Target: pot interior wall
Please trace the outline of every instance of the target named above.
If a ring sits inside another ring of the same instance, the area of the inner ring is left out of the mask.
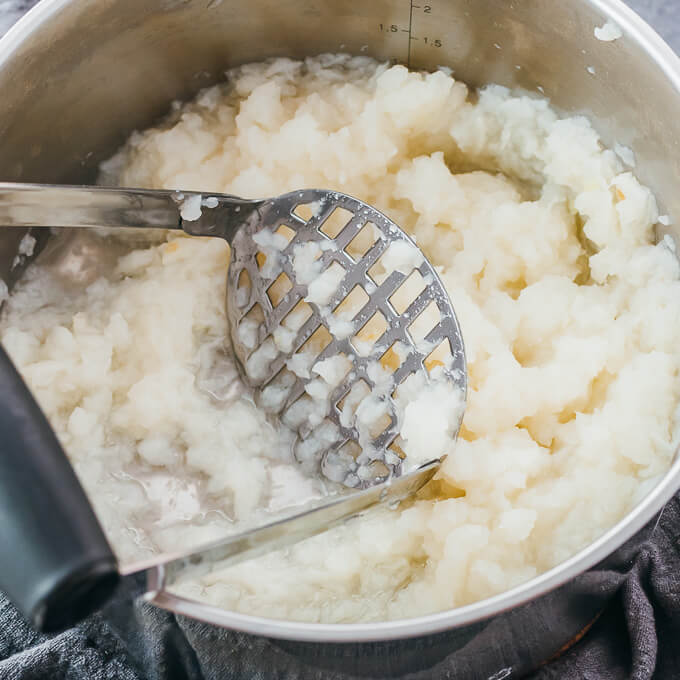
[[[597,0],[566,3],[558,0],[430,0],[415,5],[413,0],[377,0],[367,3],[345,0],[210,0],[97,0],[49,0],[6,40],[0,52],[0,90],[4,94],[0,115],[0,180],[86,183],[94,180],[98,163],[112,153],[134,129],[146,127],[168,110],[171,100],[190,98],[197,90],[222,79],[225,68],[274,56],[296,57],[341,51],[401,62],[420,69],[453,68],[455,76],[474,86],[492,82],[547,95],[560,110],[589,114],[607,142],[618,141],[633,148],[637,158],[636,175],[654,189],[663,211],[680,218],[680,195],[674,190],[680,173],[680,118],[672,113],[680,108],[680,92],[638,41],[625,9],[616,18],[629,33],[615,42],[601,42],[594,37],[594,28],[606,20]],[[0,276],[11,284],[20,271],[9,272],[21,236],[16,231],[0,236]],[[660,46],[659,59],[675,59]]]
[[[680,104],[680,96],[634,38],[627,36],[611,43],[595,40],[593,29],[604,22],[603,14],[587,2],[562,2],[558,0],[434,0],[416,6],[408,0],[375,0],[369,4],[344,0],[260,0],[252,3],[241,0],[99,0],[95,2],[54,0],[48,4],[50,10],[23,29],[31,32],[11,53],[6,40],[0,59],[0,85],[4,101],[0,117],[0,174],[4,179],[44,181],[92,181],[96,167],[133,129],[146,126],[165,112],[173,99],[190,97],[197,90],[222,78],[223,71],[230,66],[273,56],[301,57],[331,51],[343,51],[409,63],[413,68],[433,69],[442,64],[453,69],[457,77],[473,85],[495,82],[536,92],[540,86],[557,107],[571,113],[583,110],[592,116],[607,139],[632,145],[638,156],[637,173],[654,187],[664,203],[680,215],[680,202],[673,189],[680,165],[680,124],[672,113]]]

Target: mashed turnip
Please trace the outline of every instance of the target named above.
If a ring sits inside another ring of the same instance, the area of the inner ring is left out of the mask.
[[[680,399],[680,271],[667,242],[654,245],[655,201],[582,117],[560,119],[546,101],[517,96],[492,85],[471,98],[466,87],[443,72],[423,74],[361,58],[328,55],[300,62],[281,59],[231,70],[226,84],[206,90],[156,128],[135,135],[103,169],[102,182],[266,197],[304,187],[339,189],[377,206],[411,234],[436,266],[455,304],[466,344],[469,372],[468,406],[457,445],[440,426],[441,402],[411,407],[408,428],[415,446],[443,448],[449,454],[437,479],[412,503],[396,511],[385,508],[289,549],[219,571],[181,588],[193,597],[252,614],[311,621],[346,622],[406,617],[462,605],[526,581],[577,552],[622,517],[668,469],[677,444],[676,410]],[[34,266],[8,300],[1,338],[53,423],[121,557],[127,561],[200,542],[282,506],[327,492],[320,480],[305,478],[290,457],[290,444],[241,391],[233,362],[222,350],[227,333],[222,299],[229,251],[223,241],[169,235],[165,242],[134,244],[106,241],[108,252],[120,252],[85,289],[70,285],[68,267]]]

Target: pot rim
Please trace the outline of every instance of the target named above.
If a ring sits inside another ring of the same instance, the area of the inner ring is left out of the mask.
[[[307,623],[274,619],[233,612],[164,592],[159,593],[147,600],[162,608],[209,623],[264,637],[311,642],[369,642],[422,636],[475,623],[526,603],[552,591],[603,560],[644,527],[674,495],[680,486],[680,457],[676,451],[674,463],[653,489],[623,518],[594,542],[560,564],[532,579],[500,594],[457,608],[418,617],[391,621],[348,624]],[[604,20],[611,20],[619,26],[627,37],[637,43],[663,73],[674,89],[680,93],[680,58],[651,26],[621,0],[582,0],[601,15]],[[0,40],[0,69],[12,57],[13,53],[45,23],[74,0],[42,0],[15,23]]]

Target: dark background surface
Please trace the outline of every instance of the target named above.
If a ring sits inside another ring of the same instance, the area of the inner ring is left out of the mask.
[[[675,51],[680,53],[680,0],[626,0],[626,3],[651,24],[671,46]]]
[[[61,636],[49,639],[31,632],[0,595],[0,680],[176,680],[188,678],[199,680],[342,680],[351,676],[312,669],[263,640],[225,631],[215,640],[215,630],[197,625],[180,630],[170,616],[150,607],[136,613],[144,632],[129,636],[128,645],[138,647],[134,664],[120,636],[113,633],[108,623],[99,617]],[[651,541],[639,553],[625,583],[611,604],[583,639],[558,659],[544,666],[531,677],[535,680],[680,680],[680,500],[679,496],[666,507]],[[676,51],[680,53],[680,0],[628,0],[628,4],[654,26]],[[35,4],[36,0],[0,0],[0,35]],[[454,679],[458,678],[457,668],[445,659],[427,672],[410,677],[425,680]],[[228,663],[215,657],[215,643],[223,650],[230,649]],[[517,677],[511,672],[487,680],[499,680]]]

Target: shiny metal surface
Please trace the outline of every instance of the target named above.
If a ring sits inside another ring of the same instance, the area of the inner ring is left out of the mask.
[[[308,189],[262,200],[247,200],[223,194],[110,187],[0,183],[0,224],[9,227],[62,227],[153,228],[181,230],[191,235],[223,238],[231,245],[226,308],[230,323],[232,346],[247,383],[260,394],[284,372],[288,382],[276,388],[287,392],[284,401],[273,411],[285,421],[313,377],[302,378],[285,369],[287,363],[321,329],[329,333],[326,346],[319,350],[315,362],[343,354],[353,366],[334,389],[321,422],[316,428],[299,432],[294,452],[310,473],[320,469],[330,479],[351,488],[366,488],[402,474],[404,459],[389,449],[400,432],[393,393],[410,376],[418,372],[431,379],[425,363],[431,352],[448,342],[449,354],[441,378],[453,381],[465,397],[467,390],[467,373],[463,340],[452,303],[434,267],[399,226],[370,205],[340,192]],[[391,419],[354,458],[342,448],[351,441],[359,447],[361,433],[354,422],[345,423],[340,402],[361,382],[371,391],[378,389],[371,368],[385,356],[397,342],[405,355],[391,375],[389,392],[382,397]],[[293,311],[308,298],[308,284],[299,280],[294,265],[295,248],[312,242],[318,245],[320,271],[339,266],[343,276],[329,300],[322,306],[312,301],[308,305],[310,315],[298,329],[286,352],[275,344],[274,335]],[[374,281],[370,271],[393,244],[402,243],[419,256],[421,263],[405,272],[392,270],[384,281]],[[333,334],[332,314],[359,285],[367,301],[351,313],[352,334],[344,338]],[[376,314],[382,314],[387,326],[366,352],[360,352],[355,338]],[[427,285],[406,301],[408,305],[398,311],[390,300],[415,271]],[[290,231],[290,239],[282,249],[267,251],[265,268],[257,257],[264,254],[256,236],[266,233],[271,239],[282,227]],[[434,303],[439,313],[422,340],[415,340],[409,327]],[[257,308],[263,315],[253,344],[244,343],[240,327]],[[267,364],[260,375],[248,369],[249,361],[268,342],[277,353],[272,359],[259,359]],[[368,236],[374,241],[358,260],[349,255],[349,247],[360,234]],[[290,287],[275,305],[270,290],[283,275]],[[185,210],[188,200],[196,204],[196,216],[186,217]],[[341,223],[333,225],[335,233],[329,233],[327,227],[335,214],[341,214]],[[303,220],[299,208],[307,207],[311,213]],[[245,273],[247,285],[239,286]],[[329,424],[335,437],[329,438]],[[309,443],[319,442],[313,451]],[[306,456],[299,453],[306,444]]]
[[[463,339],[452,303],[433,265],[426,259],[413,241],[392,220],[367,204],[343,193],[306,189],[265,201],[257,210],[258,218],[246,221],[233,237],[227,289],[227,310],[233,347],[249,384],[264,395],[269,386],[286,394],[271,410],[288,423],[300,399],[307,399],[306,388],[317,376],[312,369],[305,378],[285,368],[293,355],[314,352],[317,362],[344,355],[351,368],[333,388],[325,411],[314,428],[292,425],[300,433],[293,452],[309,472],[320,468],[327,478],[352,488],[365,488],[399,474],[408,462],[392,447],[400,432],[394,393],[405,380],[416,373],[431,379],[425,363],[430,353],[446,342],[450,350],[440,379],[449,380],[466,396],[467,376]],[[301,281],[294,265],[296,248],[311,243],[318,245],[320,269],[323,273],[335,267],[342,278],[324,305],[308,300],[308,283]],[[357,388],[379,395],[389,417],[360,445],[362,434],[353,417],[349,423],[341,403]],[[422,260],[418,266],[391,271],[385,280],[374,279],[373,268],[392,245],[402,243]],[[304,304],[310,316],[298,325],[288,352],[277,348],[273,334]],[[282,227],[288,230],[288,243],[280,250],[266,250],[266,268],[258,263],[257,232],[264,230],[274,235]],[[348,295],[360,289],[366,298],[348,314],[352,330],[347,336],[336,335],[333,312],[349,302]],[[424,288],[404,298],[404,307],[397,309],[391,300],[414,272],[422,278]],[[387,389],[378,387],[373,369],[385,357],[397,360]],[[265,370],[257,374],[247,369],[250,359],[263,350],[266,342],[277,353]],[[415,338],[410,327],[433,303],[437,310],[422,340]],[[257,329],[257,337],[250,347],[242,340],[241,323],[249,323],[252,312],[259,312],[263,318]],[[385,324],[375,328],[376,337],[362,349],[358,336],[378,315]],[[281,282],[291,287],[275,304],[268,290]],[[353,259],[350,246],[359,238],[365,238],[363,256]],[[387,355],[397,342],[403,356]],[[324,335],[308,348],[307,341],[314,342],[318,331]],[[310,210],[304,219],[300,215],[301,206]],[[248,284],[240,286],[243,276]]]
[[[237,231],[254,216],[256,225],[261,225],[257,212],[265,204],[265,200],[249,200],[218,193],[204,195],[196,192],[78,185],[65,185],[0,182],[0,224],[9,227],[35,227],[46,226],[80,228],[147,228],[169,230],[182,230],[191,235],[220,237],[231,243]],[[204,207],[197,220],[185,221],[181,215],[184,202],[192,197],[200,201],[208,196],[216,200],[212,208]]]
[[[282,548],[327,530],[361,514],[365,510],[377,504],[399,503],[415,494],[432,478],[439,468],[441,461],[431,461],[409,473],[392,479],[386,483],[318,502],[291,515],[287,514],[277,520],[227,537],[190,551],[176,554],[165,555],[140,563],[121,568],[120,573],[125,576],[136,576],[142,574],[146,577],[146,600],[160,604],[166,601],[172,603],[172,596],[168,597],[165,591],[183,580],[198,578],[216,566],[222,568],[257,556],[271,550]],[[202,603],[184,600],[177,612],[200,618]],[[219,624],[218,613],[213,613],[208,620]],[[213,608],[215,612],[225,611]]]
[[[346,0],[271,0],[200,2],[193,0],[97,0],[45,0],[0,41],[0,83],[4,103],[0,111],[1,177],[12,181],[92,181],[98,164],[135,128],[147,126],[176,98],[185,98],[217,79],[226,67],[275,55],[299,57],[326,51],[343,51],[405,61],[418,68],[452,67],[456,76],[473,84],[493,82],[546,94],[564,112],[587,112],[607,143],[617,140],[632,147],[637,157],[636,174],[656,191],[661,210],[680,222],[680,115],[680,66],[676,56],[647,25],[617,0],[435,0],[421,7],[399,0],[359,3]],[[676,461],[670,471],[630,514],[593,544],[552,570],[501,595],[459,609],[407,620],[357,625],[304,624],[229,613],[220,623],[258,635],[310,643],[280,643],[291,653],[307,655],[317,665],[343,667],[346,671],[386,675],[385,656],[396,649],[415,650],[400,672],[431,666],[446,653],[460,660],[459,678],[518,677],[554,654],[595,618],[614,590],[598,586],[606,569],[622,571],[647,535],[658,512],[680,485],[680,464]],[[612,43],[596,41],[592,31],[609,17],[622,27],[624,36]],[[7,275],[20,235],[0,238],[1,276]],[[408,646],[393,640],[408,637],[416,638]],[[175,599],[164,606],[183,606]]]
[[[0,182],[0,224],[9,227],[38,227],[43,226],[92,228],[101,227],[120,228],[124,227],[141,228],[181,229],[180,206],[175,192],[167,191],[134,190],[100,187],[29,184]]]

